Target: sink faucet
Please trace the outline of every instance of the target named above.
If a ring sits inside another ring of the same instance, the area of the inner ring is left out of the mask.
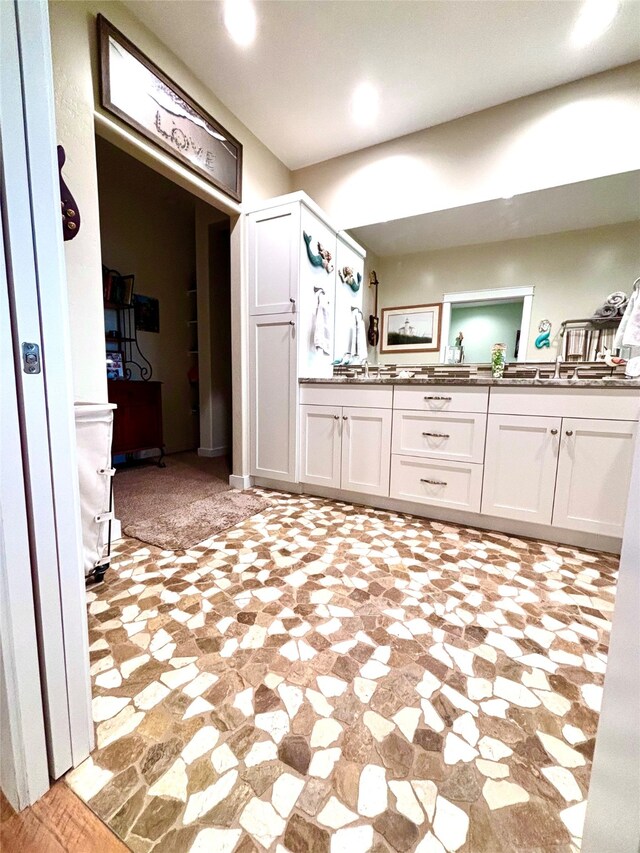
[[[560,377],[560,368],[562,361],[562,357],[561,355],[556,357],[555,364],[555,368],[553,376],[554,379],[559,379]]]

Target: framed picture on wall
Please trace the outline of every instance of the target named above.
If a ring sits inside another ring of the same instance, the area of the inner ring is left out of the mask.
[[[135,319],[135,326],[137,331],[142,331],[159,333],[159,300],[155,298],[146,296],[141,294],[133,294],[133,300]]]
[[[416,353],[437,352],[440,348],[440,337],[442,304],[435,304],[404,306],[381,309],[382,329],[380,343],[380,352],[386,354]]]
[[[100,102],[104,108],[202,177],[237,201],[241,202],[242,162],[242,145],[219,123],[120,32],[102,16],[97,15],[100,67]]]
[[[123,353],[119,351],[107,351],[106,356],[106,360],[107,380],[113,380],[124,379],[124,362]]]

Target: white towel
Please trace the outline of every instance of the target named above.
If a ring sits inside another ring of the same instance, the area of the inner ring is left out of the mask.
[[[316,352],[331,356],[331,333],[329,319],[329,304],[326,296],[323,291],[319,291],[316,309],[313,341]]]
[[[623,347],[640,347],[640,279],[637,279],[634,283],[633,291],[630,297],[624,314],[619,326],[614,344],[616,348]]]
[[[363,315],[360,309],[353,309],[352,341],[350,347],[352,356],[351,362],[364,362],[368,356],[366,334]]]

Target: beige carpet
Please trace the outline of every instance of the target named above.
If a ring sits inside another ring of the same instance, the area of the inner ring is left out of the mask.
[[[116,515],[121,521],[123,534],[168,550],[185,550],[209,538],[213,535],[261,511],[271,503],[253,491],[241,492],[231,489],[228,483],[229,469],[225,458],[207,459],[190,452],[171,455],[165,458],[166,468],[159,468],[153,464],[138,466],[118,471],[114,479],[114,496]]]

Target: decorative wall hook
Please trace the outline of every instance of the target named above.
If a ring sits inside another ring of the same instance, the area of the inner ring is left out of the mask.
[[[550,348],[550,339],[551,323],[548,319],[544,319],[539,323],[538,330],[540,333],[535,340],[535,345],[537,349],[541,349],[545,347]]]
[[[318,254],[314,254],[311,249],[312,236],[303,231],[303,237],[306,245],[307,253],[309,260],[314,267],[323,267],[328,274],[334,271],[334,267],[331,263],[332,257],[331,253],[327,250],[323,248],[319,241],[317,245]]]
[[[354,293],[358,292],[360,288],[362,280],[362,276],[358,271],[357,275],[357,279],[354,275],[353,269],[345,265],[338,273],[340,278],[343,283],[349,286]]]
[[[58,145],[57,148],[61,205],[61,209],[63,229],[63,240],[66,241],[70,240],[77,236],[81,224],[78,207],[62,176],[62,167],[66,161],[66,156],[63,146]]]

